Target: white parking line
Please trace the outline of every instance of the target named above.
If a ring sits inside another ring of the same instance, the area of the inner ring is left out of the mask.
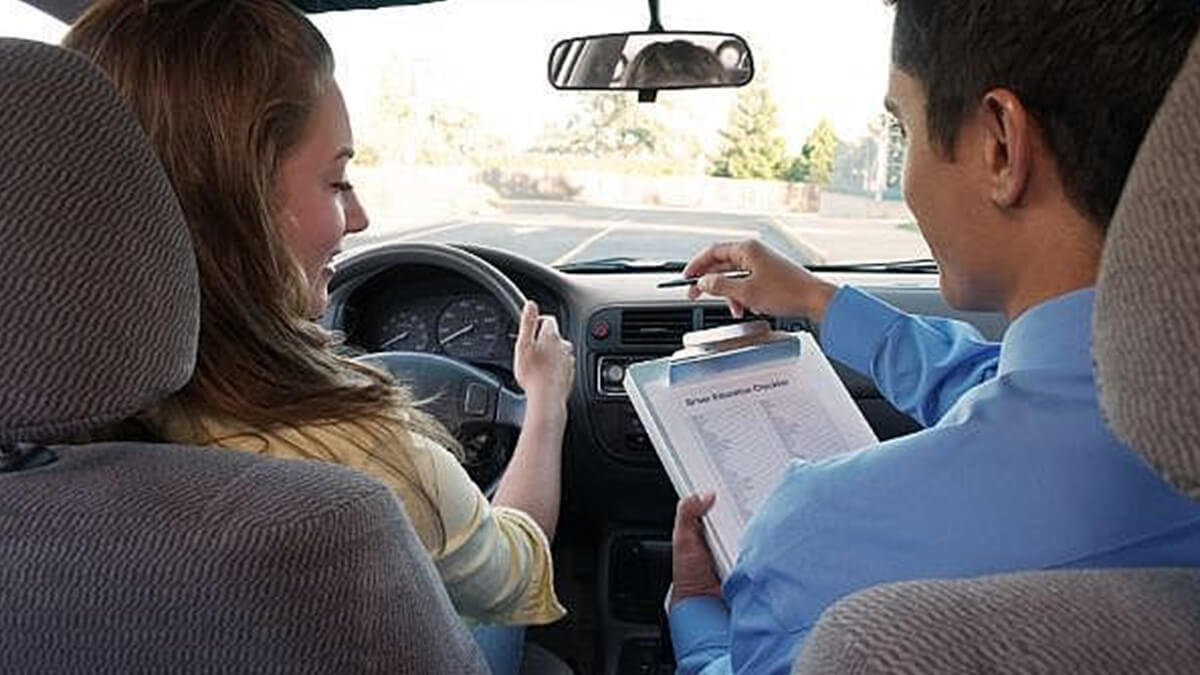
[[[589,237],[550,264],[551,267],[555,267],[565,264],[580,254],[590,246],[609,234],[619,229],[627,223],[624,221],[618,221],[605,229]]]
[[[791,230],[796,233],[803,236],[807,235],[824,238],[836,238],[860,240],[913,240],[918,239],[919,235],[901,230],[866,230],[855,232],[842,231],[830,229],[819,229],[799,227]]]
[[[577,205],[586,208],[656,212],[676,214],[695,214],[699,207],[641,204],[615,204],[576,202],[567,202],[567,204]],[[760,210],[741,210],[734,208],[723,208],[721,209],[698,209],[706,214],[740,217],[749,216],[757,218],[766,217],[777,214]],[[549,208],[562,203],[543,200],[509,199],[503,203],[518,206],[532,206],[542,208]]]
[[[454,229],[465,227],[471,224],[463,221],[454,221],[447,224],[430,228],[422,229],[402,234],[394,238],[399,241],[405,241],[430,236]]]
[[[799,228],[789,227],[779,218],[771,217],[768,221],[772,230],[782,237],[792,248],[803,253],[808,259],[807,264],[819,264],[827,261],[829,257],[827,252],[807,239],[799,232]]]
[[[552,264],[565,264],[601,239],[619,229],[627,232],[690,235],[732,240],[758,236],[762,226],[769,226],[764,222],[759,222],[760,228],[738,228],[656,223],[642,223],[624,219],[617,221],[572,221],[554,220],[542,217],[482,217],[476,220],[457,219],[449,222],[391,234],[377,231],[369,231],[350,242],[350,248],[386,240],[395,241],[410,241],[430,238],[450,232],[461,231],[462,238],[469,239],[468,233],[475,227],[507,227],[513,230],[512,235],[519,237],[530,237],[552,230],[590,230],[594,232]]]
[[[631,231],[707,235],[734,238],[743,238],[753,235],[758,230],[749,228],[742,229],[702,226],[677,225],[656,223],[645,223],[623,220],[616,224]],[[593,229],[604,226],[604,221],[582,221],[571,223],[561,221],[552,223],[539,222],[535,225],[549,229]],[[536,224],[528,220],[512,220],[500,218],[490,218],[477,223],[481,225],[499,225],[517,228],[522,227],[527,228]]]

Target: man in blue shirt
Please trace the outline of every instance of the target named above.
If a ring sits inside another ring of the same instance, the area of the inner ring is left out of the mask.
[[[878,583],[1050,568],[1200,565],[1200,506],[1174,490],[1106,428],[1098,406],[1090,351],[1092,298],[1105,231],[1142,137],[1195,36],[1200,3],[1166,0],[1140,2],[1013,0],[897,0],[888,105],[910,139],[904,182],[906,198],[940,267],[942,293],[952,307],[1004,312],[1011,323],[1001,344],[990,343],[962,322],[908,315],[851,287],[835,288],[755,242],[716,245],[696,256],[684,274],[705,276],[695,291],[726,297],[737,314],[744,308],[820,321],[822,345],[829,355],[870,376],[889,401],[927,426],[924,431],[846,456],[792,465],[745,531],[737,564],[723,586],[716,579],[698,519],[712,505],[712,495],[683,499],[677,512],[670,622],[680,673],[786,673],[821,612],[841,597]],[[714,273],[734,268],[752,271],[747,280],[731,280]]]

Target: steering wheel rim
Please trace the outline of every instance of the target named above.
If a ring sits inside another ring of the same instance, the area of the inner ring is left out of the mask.
[[[525,397],[510,390],[494,375],[469,363],[445,355],[420,352],[381,352],[361,356],[358,360],[387,370],[399,384],[408,388],[419,403],[465,445],[468,431],[482,426],[519,430],[524,417]],[[519,323],[526,296],[503,272],[481,258],[467,251],[440,244],[399,242],[352,251],[335,262],[335,276],[329,284],[331,297],[344,285],[398,265],[428,265],[456,273],[478,284],[498,301],[515,323]],[[511,456],[511,447],[496,450],[503,455],[496,462],[494,457],[471,475],[489,498],[494,492]],[[494,473],[478,474],[494,465]]]
[[[339,257],[335,262],[335,274],[329,285],[330,292],[334,293],[343,284],[350,280],[368,277],[379,271],[398,264],[423,264],[453,271],[477,283],[498,300],[514,321],[518,321],[527,298],[520,288],[497,268],[473,253],[443,244],[420,242],[395,242],[351,251]]]

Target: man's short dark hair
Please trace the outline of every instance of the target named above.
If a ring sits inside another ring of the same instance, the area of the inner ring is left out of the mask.
[[[928,100],[926,112],[931,144],[946,156],[952,155],[965,114],[987,91],[1006,87],[1018,96],[1044,135],[1070,199],[1090,220],[1107,229],[1140,143],[1186,56],[1200,17],[1200,0],[884,0],[896,8],[892,58],[895,66],[921,83]]]

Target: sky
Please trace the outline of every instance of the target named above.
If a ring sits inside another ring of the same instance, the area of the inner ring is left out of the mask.
[[[646,29],[649,19],[646,0],[449,0],[420,6],[325,14],[314,18],[333,46],[339,63],[337,73],[356,127],[363,128],[390,63],[402,63],[415,74],[423,93],[479,110],[487,125],[519,147],[531,144],[548,123],[564,118],[575,103],[575,93],[554,91],[546,80],[546,62],[553,45],[561,39],[583,35]],[[662,22],[668,30],[734,32],[747,39],[778,106],[781,129],[794,152],[822,117],[828,117],[843,139],[864,135],[868,122],[881,112],[886,87],[892,12],[879,0],[662,0]],[[675,102],[679,110],[671,121],[710,139],[726,119],[735,94],[728,90],[660,93],[660,100]],[[57,42],[66,27],[17,0],[0,0],[0,34]]]

